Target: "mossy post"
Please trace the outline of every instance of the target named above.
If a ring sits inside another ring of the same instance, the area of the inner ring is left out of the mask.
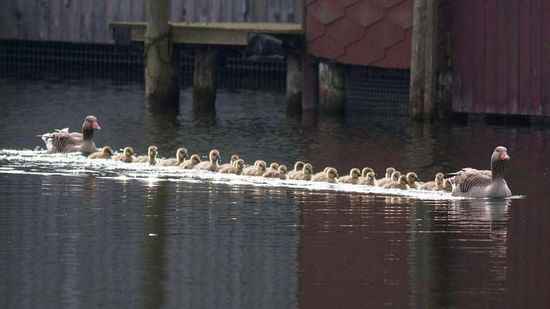
[[[179,90],[176,61],[170,28],[168,23],[170,2],[169,0],[145,0],[146,7],[147,29],[145,35],[144,49],[145,65],[145,95],[148,103],[154,108],[177,108],[179,104]]]
[[[193,90],[193,109],[195,114],[211,113],[215,113],[215,107],[217,87],[216,78],[217,80],[217,72],[218,52],[214,48],[206,47],[195,49],[194,56]]]
[[[321,112],[326,114],[339,115],[344,114],[345,104],[345,69],[342,64],[334,63],[327,63],[321,62],[319,65],[319,107]]]

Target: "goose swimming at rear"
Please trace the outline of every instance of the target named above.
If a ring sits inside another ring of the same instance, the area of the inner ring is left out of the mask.
[[[491,170],[478,170],[470,168],[466,168],[454,174],[454,177],[450,178],[452,185],[452,195],[459,196],[481,198],[502,198],[511,196],[511,191],[504,177],[510,158],[507,152],[507,148],[502,146],[497,146],[494,150],[491,156]]]
[[[86,117],[82,125],[81,133],[73,132],[69,132],[68,127],[54,132],[39,135],[44,142],[46,146],[48,153],[59,153],[80,152],[85,155],[88,155],[98,151],[93,140],[94,131],[101,129],[96,117],[91,115]]]

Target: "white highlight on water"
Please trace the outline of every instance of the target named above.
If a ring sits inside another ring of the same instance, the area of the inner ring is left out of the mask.
[[[196,183],[206,182],[224,185],[289,188],[316,191],[327,191],[394,196],[401,196],[424,200],[454,200],[463,198],[453,196],[449,193],[436,191],[387,189],[365,185],[339,184],[293,180],[284,180],[269,178],[216,173],[206,171],[186,170],[176,167],[152,166],[141,163],[126,163],[118,161],[98,159],[96,160],[88,159],[78,153],[62,154],[48,154],[44,151],[24,150],[0,150],[0,173],[6,174],[51,175],[78,177],[92,175],[101,178],[123,181],[135,180],[140,181],[149,186],[154,186],[156,182],[162,181]]]

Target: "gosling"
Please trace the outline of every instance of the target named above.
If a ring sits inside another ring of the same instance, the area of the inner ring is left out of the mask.
[[[232,166],[226,166],[226,164],[224,164],[225,166],[222,165],[218,171],[221,173],[228,174],[234,174],[239,175],[242,173],[244,165],[244,160],[242,159],[238,159],[233,162]]]
[[[206,170],[210,171],[215,172],[217,171],[219,167],[218,162],[220,158],[220,154],[218,150],[216,149],[212,149],[209,153],[209,159],[210,160],[201,162],[194,166],[193,169],[202,170]]]
[[[326,167],[323,171],[315,174],[311,177],[311,181],[318,182],[323,182],[336,183],[339,176],[337,171],[335,168],[331,167]]]
[[[262,160],[259,160],[255,161],[254,166],[252,166],[248,167],[243,170],[242,175],[251,176],[261,176],[266,172],[267,166],[266,162]]]
[[[134,153],[135,153],[132,147],[125,147],[123,150],[122,154],[119,154],[112,157],[113,160],[120,161],[127,163],[131,163],[135,160]]]
[[[101,150],[93,153],[88,156],[89,159],[109,159],[112,157],[113,153],[113,151],[111,147],[109,146],[104,146]]]
[[[294,165],[294,169],[290,171],[287,173],[287,177],[290,179],[295,179],[292,177],[294,177],[296,173],[300,173],[302,170],[305,163],[302,161],[297,161]]]
[[[269,178],[273,178],[286,179],[287,169],[288,168],[284,165],[279,165],[276,171],[272,169],[270,170],[268,169],[263,175],[263,177]]]
[[[180,165],[181,168],[186,169],[194,169],[192,168],[201,162],[200,157],[198,154],[194,154],[189,158],[191,159],[186,160],[181,164]]]
[[[344,183],[353,184],[357,184],[361,175],[361,171],[357,168],[352,168],[350,171],[349,175],[338,178],[338,183]]]
[[[182,164],[187,158],[188,160],[188,152],[186,148],[182,147],[181,147],[176,150],[176,156],[175,158],[163,159],[159,160],[159,165],[164,166],[178,166]]]

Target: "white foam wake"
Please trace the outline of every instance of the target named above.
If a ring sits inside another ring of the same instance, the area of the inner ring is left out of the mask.
[[[364,185],[338,184],[293,180],[284,180],[268,178],[215,173],[206,171],[186,170],[176,167],[150,166],[146,164],[134,163],[130,164],[111,160],[91,160],[77,153],[65,154],[48,154],[44,151],[24,150],[0,150],[0,174],[56,175],[65,176],[84,176],[93,175],[99,178],[133,180],[149,182],[154,181],[191,182],[195,183],[202,182],[208,182],[216,184],[235,185],[248,185],[262,187],[283,187],[304,190],[350,192],[349,193],[401,196],[425,200],[454,200],[463,198],[451,196],[448,192],[440,192],[420,190],[410,190],[388,189]]]

